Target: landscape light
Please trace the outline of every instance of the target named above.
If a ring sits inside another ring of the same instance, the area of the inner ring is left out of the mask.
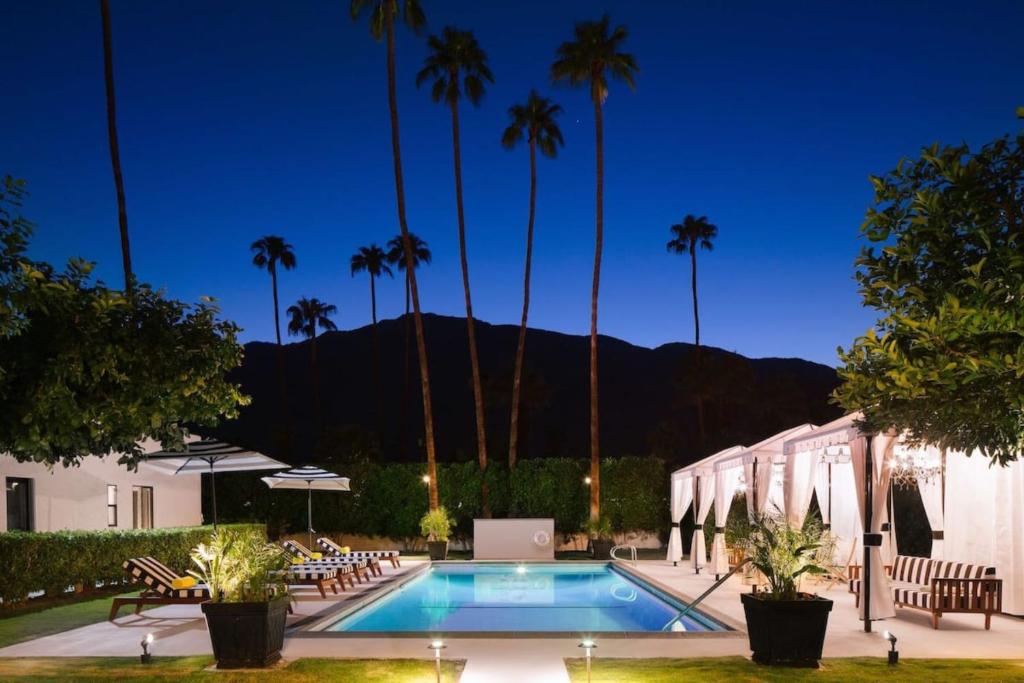
[[[141,641],[142,653],[140,656],[140,662],[143,664],[150,664],[152,655],[149,651],[149,646],[154,642],[154,637],[152,633],[147,633],[143,640]]]
[[[430,483],[430,476],[428,475],[423,475],[422,478],[423,483],[428,484]]]
[[[441,650],[447,647],[442,640],[438,639],[432,641],[428,647],[428,649],[433,649],[435,653],[435,663],[436,679],[437,683],[441,683]]]
[[[590,485],[592,482],[592,480],[590,476],[585,476],[584,478],[584,482],[586,485]]]
[[[577,647],[584,648],[585,651],[587,679],[588,683],[591,681],[591,666],[592,650],[596,649],[597,647],[596,643],[591,639],[583,639]]]
[[[888,654],[888,661],[889,665],[897,665],[899,660],[899,654],[896,649],[897,637],[889,631],[885,631],[884,634],[885,639],[889,641],[891,648]]]

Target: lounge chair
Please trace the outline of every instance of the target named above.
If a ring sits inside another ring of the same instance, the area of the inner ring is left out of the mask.
[[[382,573],[378,558],[361,559],[338,557],[330,557],[324,558],[321,553],[312,551],[296,540],[284,540],[281,545],[293,557],[293,561],[301,560],[303,564],[312,566],[323,565],[329,566],[346,565],[352,565],[355,569],[355,575],[360,584],[364,578],[370,579],[366,571],[379,577]]]
[[[153,557],[140,557],[126,560],[122,566],[133,582],[141,582],[146,586],[137,597],[124,597],[114,598],[108,620],[114,620],[123,605],[134,605],[137,615],[145,605],[196,604],[209,600],[211,596],[206,586],[195,582],[191,577],[181,577]]]
[[[343,552],[343,548],[328,538],[319,538],[317,542],[330,556],[340,558],[366,559],[375,558],[379,560],[384,559],[388,560],[396,568],[400,566],[400,551],[394,550],[351,551]]]
[[[350,585],[354,587],[353,574],[353,569],[351,565],[325,566],[298,565],[281,572],[286,582],[290,585],[311,585],[317,587],[322,597],[327,597],[325,588],[329,586],[334,594],[338,593],[338,585],[345,592],[345,579],[349,581]]]

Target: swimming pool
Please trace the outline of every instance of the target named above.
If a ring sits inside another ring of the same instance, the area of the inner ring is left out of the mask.
[[[561,632],[583,633],[636,632],[657,633],[727,631],[727,627],[696,609],[679,618],[686,605],[607,563],[548,564],[544,563],[462,563],[456,564],[436,564],[420,575],[376,600],[343,616],[323,629],[330,632],[360,633]]]

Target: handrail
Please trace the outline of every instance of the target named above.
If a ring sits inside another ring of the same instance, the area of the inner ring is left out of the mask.
[[[690,603],[673,621],[678,621],[687,615],[700,603],[708,596],[737,572],[743,568],[746,564],[750,562],[750,558],[745,558],[725,575],[719,579],[708,589],[695,600]]]
[[[630,553],[630,561],[635,567],[638,557],[636,546],[623,544],[614,546],[608,553],[613,560],[626,561],[616,556],[616,551],[622,549],[629,549]]]

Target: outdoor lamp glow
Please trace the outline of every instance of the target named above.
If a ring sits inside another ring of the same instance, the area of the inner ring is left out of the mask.
[[[140,662],[143,664],[149,664],[151,661],[151,654],[149,651],[149,646],[154,642],[154,637],[152,633],[147,633],[143,640],[141,641],[142,653],[140,656]]]
[[[884,634],[885,639],[889,641],[891,649],[888,653],[888,661],[889,665],[894,665],[898,664],[899,658],[899,654],[896,649],[897,637],[889,631],[885,631]]]
[[[522,565],[518,565],[516,569],[516,573],[521,575],[526,574],[526,567]]]
[[[584,482],[586,485],[590,485],[592,482],[592,480],[590,476],[585,476],[584,478]]]
[[[578,647],[585,649],[587,680],[590,683],[591,679],[591,667],[592,651],[598,647],[592,639],[584,639],[579,643]]]
[[[428,484],[429,484],[431,479],[429,475],[423,475],[421,479],[422,479],[423,483]]]
[[[441,639],[435,639],[429,644],[428,649],[433,649],[435,653],[435,663],[436,679],[437,683],[441,683],[441,650],[447,647]]]

